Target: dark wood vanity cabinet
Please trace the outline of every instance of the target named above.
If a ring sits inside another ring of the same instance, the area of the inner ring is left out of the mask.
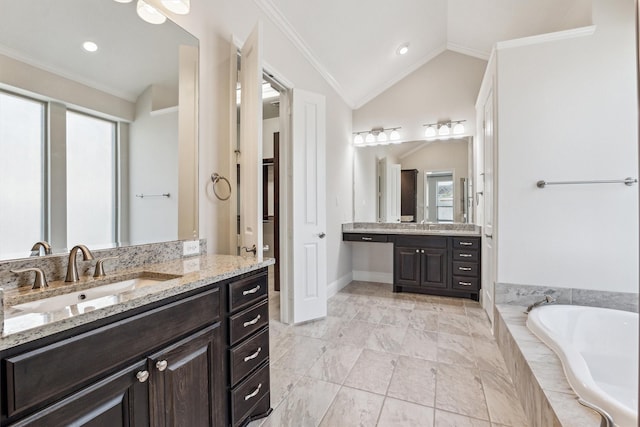
[[[446,237],[426,235],[416,236],[401,236],[397,235],[392,238],[394,242],[394,292],[411,292],[428,293],[447,296],[464,296],[478,300],[480,287],[480,238],[474,237]]]
[[[0,352],[2,379],[0,383],[0,426],[65,426],[72,425],[95,426],[236,426],[253,417],[269,413],[268,314],[266,267],[257,273],[248,273],[235,279],[177,296],[15,347]]]

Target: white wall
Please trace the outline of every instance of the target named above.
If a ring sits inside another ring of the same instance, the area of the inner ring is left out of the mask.
[[[129,208],[130,244],[138,244],[152,242],[177,240],[178,236],[178,159],[178,112],[174,110],[169,112],[152,115],[151,108],[154,88],[150,85],[137,100],[135,121],[130,124],[129,165],[136,165],[129,170]],[[170,193],[171,197],[138,198],[135,194],[162,194]]]
[[[544,189],[535,188],[538,180],[556,181],[571,180],[617,179],[638,176],[637,93],[636,88],[634,2],[630,0],[595,0],[593,14],[596,31],[590,36],[497,50],[498,94],[498,282],[628,292],[638,292],[638,186],[613,185],[551,186]]]
[[[228,142],[230,133],[230,113],[235,114],[235,108],[231,109],[229,71],[230,38],[232,34],[241,40],[245,39],[259,18],[263,20],[264,48],[264,60],[274,74],[292,83],[294,87],[322,94],[326,97],[327,115],[327,168],[326,172],[327,204],[327,279],[330,284],[351,277],[351,248],[341,241],[341,223],[350,221],[352,216],[352,181],[351,110],[284,35],[257,7],[252,0],[240,0],[232,2],[220,0],[193,0],[191,4],[192,10],[189,15],[175,17],[175,21],[200,40],[200,88],[199,111],[200,237],[207,239],[209,253],[230,253],[229,202],[218,201],[212,194],[210,176],[213,171],[229,176],[231,152]],[[154,4],[160,6],[158,0],[152,0]]]

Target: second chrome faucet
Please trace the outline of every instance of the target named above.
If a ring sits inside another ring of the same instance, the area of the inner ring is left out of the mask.
[[[93,260],[94,258],[92,254],[88,248],[84,245],[75,245],[71,250],[69,254],[68,264],[65,282],[75,282],[79,281],[79,277],[77,267],[76,259],[78,250],[82,252],[83,258],[85,260]]]

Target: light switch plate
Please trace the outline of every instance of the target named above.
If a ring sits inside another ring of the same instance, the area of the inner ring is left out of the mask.
[[[199,255],[200,251],[200,245],[198,240],[195,240],[191,241],[187,241],[183,242],[183,256]]]

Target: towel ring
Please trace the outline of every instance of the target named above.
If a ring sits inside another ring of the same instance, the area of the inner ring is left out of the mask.
[[[211,174],[211,179],[213,183],[213,190],[216,197],[220,200],[224,201],[228,200],[231,196],[232,192],[232,188],[230,183],[228,179],[225,177],[215,172]],[[229,189],[229,193],[226,197],[222,197],[217,193],[216,188],[216,184],[221,180],[225,181]]]

